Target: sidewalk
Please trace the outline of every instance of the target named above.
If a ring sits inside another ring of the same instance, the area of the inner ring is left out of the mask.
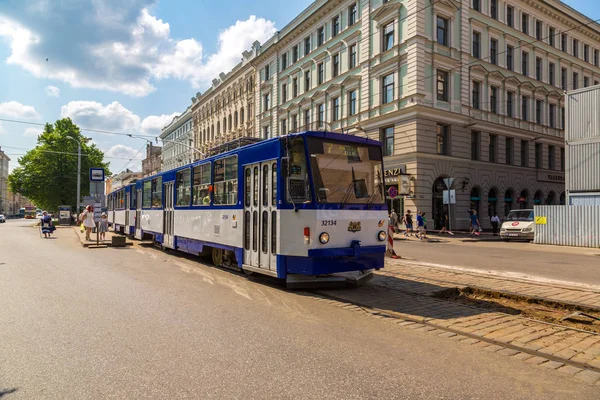
[[[79,226],[72,226],[73,231],[76,233],[79,238],[81,243],[84,247],[95,246],[97,242],[96,241],[96,233],[91,234],[92,241],[85,241],[85,233],[81,231]],[[111,231],[106,233],[106,238],[104,241],[100,240],[99,243],[102,246],[112,246],[112,237],[114,236],[123,237],[123,235],[117,234]],[[126,246],[130,246],[134,243],[128,238],[126,238]]]
[[[512,278],[463,270],[439,267],[401,260],[387,260],[384,270],[378,272],[371,282],[377,285],[388,287],[405,292],[423,295],[431,295],[442,288],[464,288],[468,287],[521,296],[534,299],[563,303],[593,310],[600,310],[600,288],[590,287],[580,287],[561,282],[541,282],[519,278]],[[397,279],[390,280],[383,277],[392,277]]]

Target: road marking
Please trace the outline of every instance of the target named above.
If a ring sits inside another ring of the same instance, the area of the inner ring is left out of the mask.
[[[600,286],[568,281],[556,280],[533,275],[524,274],[513,272],[490,270],[482,270],[449,265],[415,261],[409,261],[405,259],[396,262],[401,264],[437,268],[476,274],[515,279],[520,279],[534,282],[567,286],[583,288],[597,291],[600,290]]]

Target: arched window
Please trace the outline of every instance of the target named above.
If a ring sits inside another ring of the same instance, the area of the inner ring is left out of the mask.
[[[519,207],[521,209],[527,209],[529,205],[528,200],[530,199],[528,198],[529,194],[528,191],[525,189],[523,189],[518,199]]]
[[[238,126],[238,111],[235,111],[234,114],[234,127],[237,128]]]
[[[444,182],[443,177],[439,177],[434,181],[432,189],[432,215],[435,229],[441,229],[446,223],[446,217],[448,214],[448,205],[444,203],[444,192],[447,188]]]
[[[243,124],[244,124],[244,108],[242,107],[240,111],[240,123]]]
[[[229,114],[228,121],[228,130],[231,131],[232,129],[232,116],[233,115]]]
[[[475,187],[471,190],[470,197],[470,210],[472,210],[476,211],[479,216],[480,213],[480,201],[481,203],[480,190],[476,187]]]
[[[497,212],[497,208],[498,194],[497,189],[493,188],[491,188],[488,192],[488,216],[490,217],[494,216]]]
[[[505,203],[504,210],[504,215],[506,218],[513,207],[513,202],[514,192],[512,189],[508,189],[505,193],[504,198],[504,205]]]
[[[556,198],[556,195],[554,191],[550,191],[547,196],[545,204],[548,205],[554,205],[556,201],[555,196]]]
[[[220,122],[217,122],[217,125],[216,134],[219,135],[221,131],[220,130]]]
[[[566,203],[566,201],[565,192],[562,192],[560,196],[559,204],[561,205],[565,205]]]
[[[542,205],[543,203],[544,195],[543,197],[543,192],[540,190],[539,190],[535,192],[534,197],[534,206],[537,205]]]
[[[227,130],[227,122],[225,116],[223,119],[223,132],[224,134]]]

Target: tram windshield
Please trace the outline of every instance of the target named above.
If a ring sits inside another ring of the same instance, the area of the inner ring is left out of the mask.
[[[382,204],[384,200],[382,177],[382,155],[380,147],[353,143],[329,141],[316,138],[307,138],[308,150],[317,202],[324,203],[359,204]]]

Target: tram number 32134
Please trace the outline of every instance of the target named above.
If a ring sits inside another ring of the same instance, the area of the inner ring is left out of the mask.
[[[321,222],[321,226],[335,226],[337,225],[337,221],[335,220],[322,220]]]

